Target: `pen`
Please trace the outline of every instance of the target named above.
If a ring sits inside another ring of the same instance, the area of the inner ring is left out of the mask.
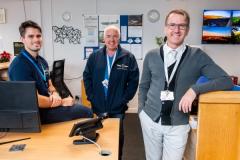
[[[32,139],[29,137],[27,138],[25,138],[13,140],[10,141],[0,142],[0,146],[1,145],[9,143],[21,141],[29,139]]]

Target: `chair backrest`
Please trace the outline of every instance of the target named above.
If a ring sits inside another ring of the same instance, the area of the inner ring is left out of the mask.
[[[61,59],[63,60],[58,60],[54,61],[53,66],[52,72],[51,72],[50,76],[53,84],[56,89],[62,98],[65,98],[69,96],[69,94],[72,98],[73,97],[70,91],[64,82],[64,69],[65,59]]]
[[[240,86],[238,85],[234,85],[234,88],[233,86],[232,91],[240,91]]]
[[[196,84],[201,84],[206,82],[209,81],[207,77],[203,76],[202,76],[197,80]],[[240,86],[236,84],[234,84],[233,88],[230,90],[235,91],[240,91]],[[234,80],[233,78],[233,84],[234,82],[235,78]],[[232,76],[230,77],[234,77],[234,78],[236,77]]]
[[[192,105],[192,109],[191,114],[197,114],[198,110],[198,99],[199,98],[195,99]],[[210,80],[208,78],[204,76],[200,76],[196,83],[197,84],[202,84],[207,82]],[[240,91],[240,86],[236,85],[235,84],[231,90],[234,91]]]
[[[61,59],[63,60],[57,60],[53,62],[53,68],[51,73],[51,77],[52,81],[54,78],[54,81],[63,81],[64,79],[64,69],[65,59]]]
[[[204,76],[203,76],[199,77],[199,78],[196,83],[197,84],[199,84],[204,83],[208,81],[208,78]]]

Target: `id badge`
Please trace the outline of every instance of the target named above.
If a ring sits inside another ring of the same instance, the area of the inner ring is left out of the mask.
[[[174,99],[174,92],[166,90],[165,91],[161,91],[160,99],[163,101],[168,101],[166,100],[173,101]]]
[[[108,88],[108,82],[110,82],[106,79],[102,81],[103,86],[106,88]]]

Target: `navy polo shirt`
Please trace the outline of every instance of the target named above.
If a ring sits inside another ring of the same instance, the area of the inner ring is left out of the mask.
[[[36,59],[29,54],[26,50],[23,50],[13,61],[10,66],[8,70],[9,74],[9,79],[12,81],[35,81],[36,83],[36,87],[40,95],[49,96],[48,89],[48,85],[47,83],[49,79],[49,69],[48,65],[46,61],[43,57],[39,56],[38,55]],[[40,71],[46,78],[46,82],[39,72]],[[32,63],[25,55],[24,57],[23,51],[32,61]],[[35,67],[37,66],[39,69],[39,70]],[[36,66],[33,64],[34,62],[36,65]],[[45,75],[44,73],[45,71]]]

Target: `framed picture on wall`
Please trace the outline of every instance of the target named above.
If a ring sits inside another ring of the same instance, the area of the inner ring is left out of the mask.
[[[4,8],[0,8],[0,24],[6,23],[5,10]]]
[[[13,42],[14,52],[14,56],[16,56],[20,53],[23,48],[24,50],[24,44],[21,42]]]
[[[240,10],[204,10],[203,13],[202,42],[204,44],[240,44]]]

